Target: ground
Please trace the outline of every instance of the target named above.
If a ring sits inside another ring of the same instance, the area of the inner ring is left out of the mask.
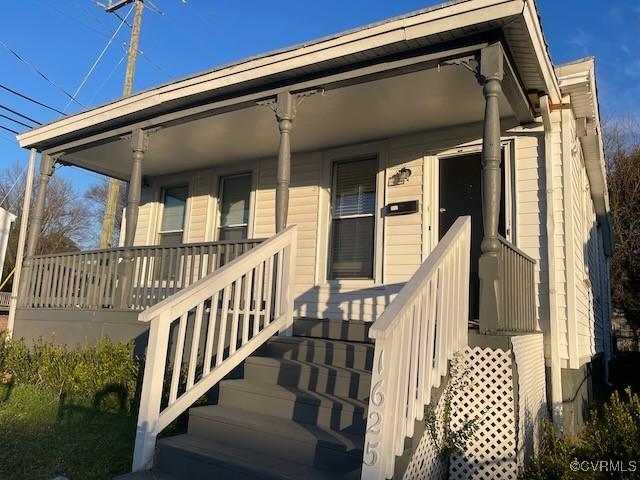
[[[0,385],[0,478],[18,480],[49,480],[59,475],[65,476],[72,480],[110,480],[114,475],[130,471],[135,431],[135,417],[125,413],[112,413],[59,400],[57,396],[32,385]]]

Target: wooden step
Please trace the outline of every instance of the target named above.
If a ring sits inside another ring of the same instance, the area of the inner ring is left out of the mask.
[[[294,320],[293,329],[293,335],[296,336],[318,338],[357,342],[373,343],[367,334],[372,323],[353,320],[347,321],[331,319],[322,319],[303,317],[299,317]]]
[[[310,480],[334,480],[339,477],[323,472],[306,465],[295,462],[293,458],[285,460],[256,451],[245,447],[239,448],[231,446],[225,442],[217,442],[190,434],[186,434],[158,440],[158,467],[169,474],[171,479],[180,480],[209,480],[213,479],[254,480],[296,480],[304,478]]]
[[[190,410],[189,427],[189,434],[199,437],[208,441],[220,442],[238,448],[244,448],[282,459],[321,469],[336,474],[348,474],[361,469],[363,436],[337,432],[314,425],[298,423],[285,419],[237,408],[231,408],[217,405],[194,408]]]
[[[346,432],[363,435],[366,424],[367,402],[354,399],[347,399],[328,394],[321,394],[298,388],[240,380],[222,381],[219,402],[219,406],[241,408],[246,411],[266,414],[283,419],[316,426],[338,432]]]
[[[371,371],[374,352],[374,346],[370,344],[326,339],[298,337],[273,337],[257,351],[256,355],[307,361],[320,364]]]
[[[371,375],[368,371],[351,368],[327,365],[299,360],[277,358],[262,356],[252,356],[245,361],[244,370],[244,378],[249,381],[293,387],[319,393],[333,395],[348,399],[350,398],[362,400],[369,398],[371,380]]]

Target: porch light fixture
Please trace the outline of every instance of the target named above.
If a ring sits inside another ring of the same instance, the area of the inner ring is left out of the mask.
[[[409,168],[403,167],[390,178],[391,182],[390,182],[392,186],[398,185],[402,185],[407,182],[412,173],[412,172]]]

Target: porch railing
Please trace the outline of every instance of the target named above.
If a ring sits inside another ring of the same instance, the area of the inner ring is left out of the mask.
[[[0,292],[0,308],[8,308],[10,304],[10,300],[11,294],[10,292]]]
[[[506,332],[532,332],[537,331],[535,291],[535,267],[536,261],[502,237],[499,237],[500,243],[500,249],[499,253],[500,261],[501,295],[501,316],[504,320],[503,327]]]
[[[292,226],[190,286],[139,314],[139,320],[150,324],[149,336],[141,395],[133,465],[133,471],[148,468],[152,462],[157,435],[169,424],[260,346],[276,333],[290,334],[293,318],[297,228]]]
[[[263,240],[251,239],[247,240],[185,244],[177,246],[143,246],[35,256],[28,260],[27,275],[20,297],[20,306],[24,308],[57,308],[80,309],[141,310],[151,306],[187,287],[259,244]]]
[[[395,457],[403,454],[406,438],[414,435],[414,421],[424,419],[424,408],[431,402],[431,389],[440,385],[441,377],[447,374],[448,362],[456,351],[462,350],[468,343],[468,327],[471,217],[460,217],[454,224],[421,266],[371,327],[368,335],[375,340],[372,377],[363,460],[362,479],[375,480],[393,478]]]
[[[535,260],[513,245],[503,237],[499,236],[500,245],[497,257],[495,284],[495,301],[488,301],[486,305],[494,305],[483,309],[481,304],[480,323],[480,331],[484,333],[509,333],[532,332],[537,331],[535,288]]]

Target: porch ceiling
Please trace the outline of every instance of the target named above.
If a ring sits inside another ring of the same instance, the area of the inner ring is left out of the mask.
[[[459,125],[479,122],[483,119],[484,101],[482,90],[473,73],[458,65],[449,65],[328,90],[303,99],[299,105],[292,134],[292,148],[294,152],[309,151]],[[152,132],[143,164],[143,175],[154,176],[277,155],[279,137],[274,114],[267,106],[248,105],[244,108],[161,128]],[[126,138],[119,138],[65,155],[62,160],[102,173],[124,179],[128,178],[131,159],[130,141]],[[501,111],[506,127],[517,124],[508,100],[502,95]]]

